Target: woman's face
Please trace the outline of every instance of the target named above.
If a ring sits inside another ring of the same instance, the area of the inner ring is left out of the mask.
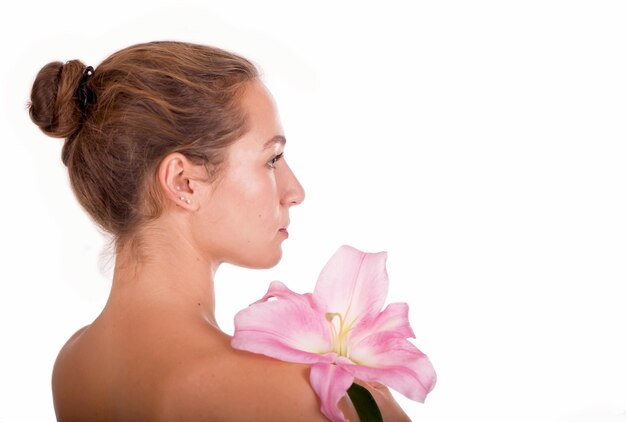
[[[250,130],[227,149],[226,162],[219,179],[213,183],[208,194],[202,198],[194,229],[205,252],[218,261],[253,268],[268,268],[277,264],[282,256],[281,244],[288,236],[289,208],[304,201],[304,191],[282,155],[284,148],[284,134],[272,96],[259,80],[249,84],[242,101],[248,114]]]

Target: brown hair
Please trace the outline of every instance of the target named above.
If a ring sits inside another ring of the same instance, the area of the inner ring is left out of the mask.
[[[205,164],[210,178],[214,180],[224,159],[224,150],[247,131],[247,120],[240,102],[246,83],[258,77],[257,68],[247,59],[217,48],[187,43],[167,41],[138,44],[116,52],[97,66],[91,77],[84,64],[77,60],[64,63],[52,62],[42,68],[33,84],[29,109],[31,118],[47,135],[65,139],[62,151],[62,161],[67,166],[72,188],[79,202],[101,228],[113,235],[116,244],[123,243],[135,234],[138,228],[159,216],[163,209],[162,194],[156,182],[157,167],[167,154],[179,151],[196,164]]]

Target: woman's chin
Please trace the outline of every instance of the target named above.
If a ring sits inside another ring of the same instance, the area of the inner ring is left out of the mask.
[[[279,246],[278,251],[274,255],[268,256],[267,260],[264,263],[260,268],[265,268],[265,269],[274,267],[275,266],[279,263],[282,258],[282,247]]]
[[[267,269],[271,268],[275,266],[279,263],[282,258],[282,246],[273,247],[271,251],[269,248],[264,251],[265,253],[261,255],[257,254],[251,254],[244,258],[239,260],[239,262],[232,262],[233,264],[244,267],[254,269]]]

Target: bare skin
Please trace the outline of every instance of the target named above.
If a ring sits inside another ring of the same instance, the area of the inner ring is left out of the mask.
[[[55,409],[58,420],[123,421],[324,421],[319,402],[308,380],[309,366],[285,362],[233,349],[228,335],[220,330],[215,319],[214,277],[220,264],[226,262],[252,268],[270,268],[282,257],[281,244],[286,237],[281,229],[288,225],[290,208],[304,200],[304,191],[284,159],[275,158],[285,149],[281,141],[264,148],[266,141],[283,133],[273,100],[264,86],[257,81],[250,84],[243,101],[251,123],[250,131],[229,148],[227,162],[218,183],[207,183],[205,170],[176,152],[165,157],[159,168],[159,184],[169,202],[162,215],[141,233],[141,258],[128,248],[118,249],[110,297],[100,316],[90,325],[78,331],[66,344],[57,357],[52,380]],[[372,392],[386,421],[409,421],[384,385],[359,382]],[[344,398],[339,407],[350,421],[359,421],[350,401]]]

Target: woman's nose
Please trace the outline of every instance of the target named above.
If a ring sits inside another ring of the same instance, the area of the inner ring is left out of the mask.
[[[288,206],[297,205],[303,202],[305,195],[304,189],[294,174],[291,170],[288,165],[285,165],[286,175],[284,182],[285,182],[285,189],[282,198],[282,204]]]

